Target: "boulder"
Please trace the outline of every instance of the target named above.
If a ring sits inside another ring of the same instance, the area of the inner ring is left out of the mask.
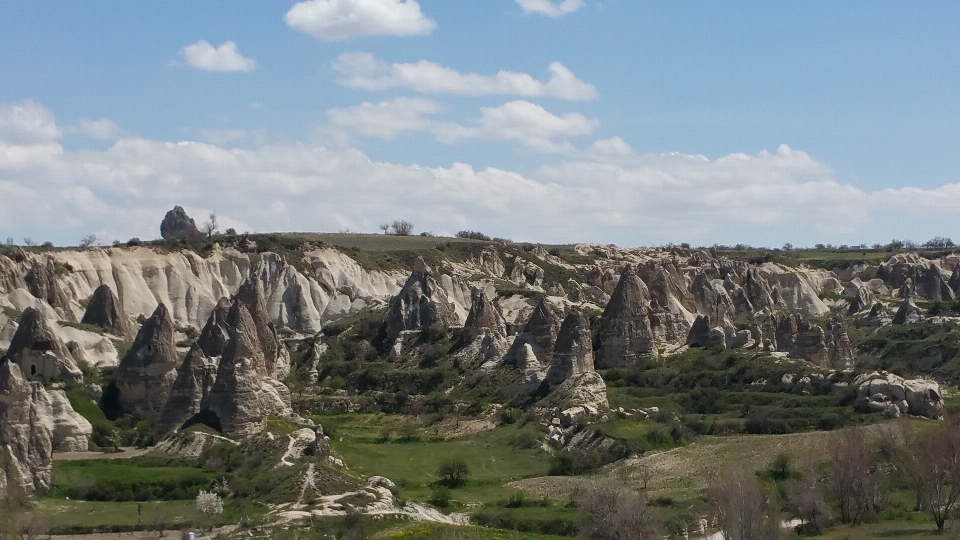
[[[100,327],[114,335],[124,337],[131,334],[130,324],[120,302],[116,297],[110,287],[104,284],[96,288],[82,318],[80,323],[95,325]]]
[[[181,206],[175,206],[173,209],[167,212],[162,221],[160,227],[161,237],[165,240],[178,240],[190,242],[201,239],[203,235],[196,226],[194,219],[190,218]]]
[[[885,411],[894,416],[908,414],[930,418],[940,418],[943,413],[943,400],[939,385],[934,381],[921,379],[907,380],[893,374],[875,372],[859,376],[853,383],[857,388],[857,398],[854,405],[859,408],[877,412]]]
[[[580,407],[594,411],[609,407],[605,383],[600,374],[594,371],[589,371],[570,377],[556,388],[551,395],[556,402],[561,403],[563,408]]]
[[[19,324],[7,352],[7,357],[17,364],[28,380],[45,383],[61,381],[71,384],[82,384],[83,375],[69,349],[50,328],[41,313],[33,308],[27,308],[21,316]]]
[[[648,313],[650,305],[650,294],[645,284],[628,264],[621,275],[616,288],[601,317],[599,336],[600,346],[597,353],[596,362],[598,368],[622,367],[632,365],[640,360],[652,357],[655,353],[653,332]]]
[[[167,401],[170,390],[177,376],[176,368],[178,357],[174,342],[174,323],[165,305],[161,302],[151,316],[144,322],[137,335],[132,346],[117,366],[117,384],[121,408],[124,412],[140,414],[153,421],[158,420]]]
[[[918,295],[935,302],[955,301],[956,297],[953,290],[943,276],[937,264],[931,263],[921,277],[917,282],[916,287]]]
[[[726,341],[725,334],[721,329],[718,334],[712,331],[710,315],[698,315],[690,329],[687,339],[686,344],[691,347],[702,348],[710,348],[716,346],[725,347]]]
[[[873,304],[870,311],[863,320],[863,324],[867,326],[877,328],[892,323],[892,317],[890,311],[884,303],[878,301]]]
[[[573,376],[588,372],[594,371],[594,359],[591,334],[589,322],[580,314],[571,313],[564,320],[560,327],[553,353],[553,360],[548,369],[546,380],[552,385],[556,385]]]
[[[23,494],[29,496],[45,494],[51,485],[52,457],[53,447],[50,433],[33,399],[34,389],[40,383],[32,383],[26,380],[17,364],[0,358],[0,465],[0,487],[5,487],[3,496]]]

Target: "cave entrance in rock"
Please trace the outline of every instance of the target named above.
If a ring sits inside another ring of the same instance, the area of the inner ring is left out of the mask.
[[[182,431],[196,425],[204,425],[214,430],[219,433],[222,433],[222,424],[217,414],[208,408],[205,408],[190,418],[181,426],[180,430]]]

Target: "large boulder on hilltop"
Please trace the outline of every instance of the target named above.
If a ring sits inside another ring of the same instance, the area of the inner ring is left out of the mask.
[[[215,382],[218,368],[218,363],[215,358],[208,358],[198,345],[193,345],[177,372],[177,376],[170,390],[168,399],[160,416],[156,431],[159,435],[164,436],[179,428],[182,424],[202,411],[209,403],[209,397]]]
[[[167,212],[162,221],[160,227],[161,237],[165,240],[179,240],[191,242],[201,239],[203,235],[196,226],[194,219],[190,218],[181,206],[175,206],[173,209]]]
[[[33,296],[60,310],[67,321],[75,322],[75,317],[70,307],[68,298],[60,286],[57,277],[56,267],[52,258],[48,257],[44,263],[35,262],[31,268],[24,277],[24,281],[28,289]]]
[[[602,314],[599,333],[600,346],[596,356],[597,368],[623,367],[631,365],[642,359],[651,357],[655,353],[653,332],[648,314],[650,303],[650,294],[645,284],[636,274],[631,266],[627,264],[621,275],[612,296]]]
[[[137,335],[131,348],[120,361],[116,371],[120,406],[124,412],[140,414],[153,421],[158,420],[169,395],[170,389],[177,376],[176,368],[178,357],[174,341],[174,323],[165,305],[161,302],[148,320],[144,322]]]
[[[422,258],[418,258],[411,274],[397,295],[392,298],[377,337],[377,342],[381,349],[389,348],[402,331],[417,330],[437,324],[444,326],[456,325],[459,320],[454,307],[444,290],[432,275],[430,267],[424,262]]]
[[[45,383],[59,381],[75,384],[83,383],[83,375],[70,351],[51,329],[39,311],[33,308],[27,308],[23,313],[7,352],[7,357],[17,364],[24,375],[30,380]]]
[[[263,364],[263,351],[259,343],[254,322],[246,307],[241,302],[235,302],[229,313],[230,340],[218,366],[215,382],[210,391],[208,408],[216,417],[219,429],[229,437],[243,437],[259,433],[265,428],[267,417],[267,409],[261,395],[265,378],[256,367]]]
[[[553,350],[553,359],[547,371],[546,379],[549,384],[556,385],[573,376],[594,371],[594,359],[592,341],[589,322],[581,314],[571,313],[562,322]]]
[[[114,335],[124,337],[131,333],[130,326],[122,305],[109,286],[103,284],[95,289],[80,323],[98,326]]]
[[[0,489],[0,496],[42,495],[51,487],[52,454],[53,448],[49,430],[44,424],[33,398],[33,386],[39,383],[29,383],[23,376],[18,365],[10,361],[0,359]]]

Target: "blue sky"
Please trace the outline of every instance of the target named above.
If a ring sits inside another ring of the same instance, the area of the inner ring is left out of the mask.
[[[381,222],[407,218],[419,230],[445,235],[467,228],[517,240],[549,242],[610,242],[626,245],[745,243],[760,246],[875,243],[901,237],[921,241],[937,235],[958,237],[949,219],[960,201],[960,5],[954,2],[705,2],[614,0],[329,0],[264,2],[0,2],[0,236],[70,245],[92,231],[104,241],[157,237],[159,220],[176,203],[201,221],[213,210],[223,225],[251,231],[306,230],[376,232]]]

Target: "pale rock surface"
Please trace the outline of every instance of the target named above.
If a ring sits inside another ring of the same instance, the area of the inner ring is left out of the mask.
[[[92,425],[82,416],[74,411],[63,389],[52,389],[48,390],[38,384],[33,384],[33,401],[36,406],[40,420],[50,434],[52,447],[55,452],[80,452],[87,451],[89,440],[93,431]]]
[[[875,372],[859,376],[853,383],[857,390],[856,406],[875,411],[885,411],[894,416],[905,414],[935,418],[942,417],[943,401],[939,385],[936,381],[922,379],[906,380],[894,374]]]
[[[34,389],[40,383],[31,383],[24,378],[18,365],[10,361],[0,359],[0,452],[7,466],[0,469],[0,485],[6,486],[6,491],[3,495],[11,493],[11,490],[28,495],[42,495],[51,487],[52,456],[53,448],[50,434],[33,399]]]
[[[154,421],[158,420],[167,401],[171,387],[177,376],[176,368],[178,357],[174,342],[174,325],[169,313],[164,304],[160,304],[149,319],[142,325],[132,346],[117,367],[117,384],[121,408],[126,412],[141,414]]]
[[[61,381],[73,384],[82,384],[83,376],[72,354],[63,342],[53,331],[40,311],[32,308],[27,308],[22,314],[17,330],[12,339],[6,356],[17,364],[28,379],[43,382]]]
[[[400,291],[391,301],[378,335],[378,342],[387,347],[404,331],[416,330],[436,324],[449,327],[460,323],[453,305],[449,300],[447,294],[432,275],[431,270],[421,258],[418,259],[410,276]]]
[[[94,292],[80,323],[96,325],[116,336],[125,337],[132,334],[130,323],[119,301],[108,285],[100,285]]]
[[[553,360],[548,369],[546,377],[547,382],[552,385],[557,385],[569,378],[584,373],[594,371],[594,359],[589,321],[579,314],[571,313],[563,320],[558,333],[553,352]]]
[[[922,311],[914,302],[912,297],[906,296],[897,311],[892,320],[893,324],[908,324],[917,322],[923,320],[924,316]]]
[[[600,346],[596,356],[597,368],[603,368],[629,366],[640,360],[654,355],[654,337],[648,313],[650,305],[650,295],[645,283],[638,277],[631,266],[627,265],[622,273],[614,292],[602,315],[599,334]]]

